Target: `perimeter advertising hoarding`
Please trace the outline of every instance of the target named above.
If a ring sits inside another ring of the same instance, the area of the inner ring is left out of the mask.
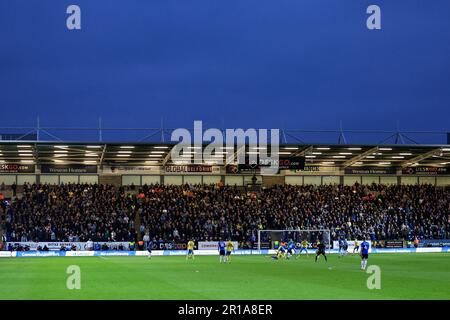
[[[187,249],[187,245],[186,243],[166,242],[160,242],[154,241],[151,246],[152,248],[152,250],[185,250]]]
[[[388,168],[368,167],[359,167],[357,168],[345,168],[344,170],[344,174],[348,174],[367,175],[381,175],[396,174],[396,168]]]
[[[271,243],[269,242],[260,242],[260,249],[271,249]],[[258,249],[258,243],[256,242],[254,242],[252,248],[253,249]]]
[[[387,248],[401,248],[406,247],[404,241],[398,240],[386,240],[385,243],[384,247]]]
[[[35,165],[33,164],[23,164],[7,163],[3,163],[5,164],[0,164],[0,173],[35,173]]]
[[[218,241],[212,241],[214,242],[208,241],[199,241],[198,244],[198,250],[218,250]],[[238,249],[238,242],[236,241],[232,241],[234,249]],[[225,243],[227,242],[226,240]]]
[[[320,165],[305,165],[304,169],[298,170],[300,169],[292,170],[287,170],[285,171],[285,175],[316,175],[320,174],[333,175],[338,175],[339,173],[339,168],[337,167]]]
[[[425,239],[419,241],[419,247],[450,247],[450,239]]]
[[[240,165],[227,165],[226,168],[226,173],[229,174],[259,174],[260,172],[260,167],[257,165],[253,165],[244,164]]]
[[[281,157],[277,160],[268,159],[266,160],[261,160],[260,158],[259,165],[259,166],[263,167],[272,166],[270,165],[278,166],[279,171],[280,170],[303,170],[305,167],[305,157]]]
[[[450,175],[450,168],[446,167],[441,167],[422,166],[418,167],[409,167],[405,168],[402,170],[402,174],[406,175],[410,174],[415,175],[413,174],[424,175]]]
[[[41,173],[63,174],[82,174],[97,173],[97,166],[95,165],[78,165],[70,164],[72,165],[67,164],[69,165],[41,165]]]
[[[355,241],[353,240],[349,240],[348,242],[347,240],[348,247],[347,251],[353,251],[353,250],[355,247]],[[335,249],[339,248],[339,242],[335,240],[335,241],[332,242],[332,248]],[[372,241],[368,240],[365,241],[369,243],[370,248],[372,248]],[[362,240],[358,240],[358,241],[359,247],[363,241]]]
[[[62,246],[66,247],[70,247],[74,245],[78,251],[85,250],[87,249],[86,242],[8,242],[6,246],[19,244],[23,247],[27,246],[31,250],[37,250],[38,245],[42,247],[46,246],[51,251],[59,251]],[[179,242],[163,242],[153,241],[152,244],[152,250],[187,250],[187,244]],[[218,241],[199,241],[197,247],[200,250],[217,250],[218,246]],[[95,241],[94,243],[103,244],[107,244],[110,250],[117,249],[121,244],[126,251],[129,247],[129,242],[99,242]],[[238,249],[238,241],[232,241],[234,249]]]
[[[42,247],[47,246],[48,249],[52,251],[59,250],[62,246],[67,247],[75,246],[77,250],[87,250],[87,242],[7,242],[6,246],[11,245],[13,246],[17,244],[21,245],[23,247],[27,246],[31,250],[37,250],[38,246]],[[94,243],[102,244],[106,243],[110,249],[118,248],[121,244],[125,249],[129,249],[129,242],[99,242],[95,241]]]
[[[133,166],[119,165],[117,166],[111,165],[109,166],[105,166],[103,169],[103,173],[108,174],[115,174],[119,175],[124,174],[158,174],[162,171],[160,166]]]
[[[164,166],[164,171],[167,173],[216,173],[216,174],[220,173],[220,167],[216,166],[204,165],[166,165],[168,166]]]
[[[266,159],[268,160],[259,159],[259,162],[255,163],[249,163],[247,158],[245,164],[231,165],[226,165],[226,174],[259,174],[262,168],[269,167],[272,165],[278,166],[278,170],[305,170],[305,157],[284,157],[277,160]]]

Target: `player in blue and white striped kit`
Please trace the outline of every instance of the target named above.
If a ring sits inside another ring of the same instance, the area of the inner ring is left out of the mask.
[[[343,252],[342,254],[346,256],[348,255],[348,243],[346,238],[344,238],[343,243],[343,248],[342,246]]]
[[[363,240],[363,242],[361,244],[361,255],[360,253],[361,259],[361,270],[365,270],[367,266],[368,255],[369,253],[370,244],[365,240]]]
[[[291,239],[288,244],[287,251],[287,256],[285,257],[289,258],[295,255],[296,251],[295,249],[296,245],[292,239]]]
[[[218,249],[220,258],[219,259],[220,263],[225,262],[226,262],[225,259],[225,246],[226,246],[224,241],[220,240],[218,244]]]
[[[338,258],[340,258],[343,254],[343,242],[342,238],[339,238],[338,241],[339,250],[338,253]]]

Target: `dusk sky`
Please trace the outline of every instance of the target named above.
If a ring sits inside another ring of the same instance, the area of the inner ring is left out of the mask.
[[[0,126],[32,126],[39,114],[43,126],[96,126],[99,115],[107,127],[158,127],[162,117],[166,127],[192,127],[193,120],[203,120],[208,127],[236,127],[322,129],[337,129],[341,120],[346,129],[372,129],[395,130],[398,121],[402,130],[450,130],[450,0],[396,0],[225,0],[0,0]],[[366,26],[366,7],[375,3],[381,7],[381,30],[368,30]],[[68,30],[66,26],[66,9],[71,3],[81,7],[81,30]]]

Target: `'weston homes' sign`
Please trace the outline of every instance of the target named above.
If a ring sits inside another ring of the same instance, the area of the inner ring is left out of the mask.
[[[80,174],[97,173],[97,166],[95,165],[41,165],[41,173],[65,174]]]
[[[367,167],[360,167],[358,168],[345,168],[344,171],[345,174],[352,174],[369,175],[373,174],[378,175],[392,174],[396,174],[396,168],[392,168],[388,167],[388,168]]]

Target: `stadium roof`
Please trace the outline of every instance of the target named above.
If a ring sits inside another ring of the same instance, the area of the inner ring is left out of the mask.
[[[195,153],[200,152],[199,148],[191,146],[185,154],[186,161],[176,162],[174,163],[170,157],[170,152],[174,145],[173,143],[102,143],[39,141],[0,141],[0,163],[67,164],[118,165],[150,165],[185,164],[194,157]],[[319,144],[284,144],[279,147],[279,157],[305,156],[307,165],[318,165],[343,167],[356,166],[403,167],[419,165],[430,166],[450,166],[450,145],[397,145]],[[232,150],[223,147],[209,159],[204,159],[205,164],[221,165],[219,161],[223,158],[223,164],[233,163],[236,155],[236,146]],[[256,148],[252,149],[246,146],[246,153],[259,153]]]

